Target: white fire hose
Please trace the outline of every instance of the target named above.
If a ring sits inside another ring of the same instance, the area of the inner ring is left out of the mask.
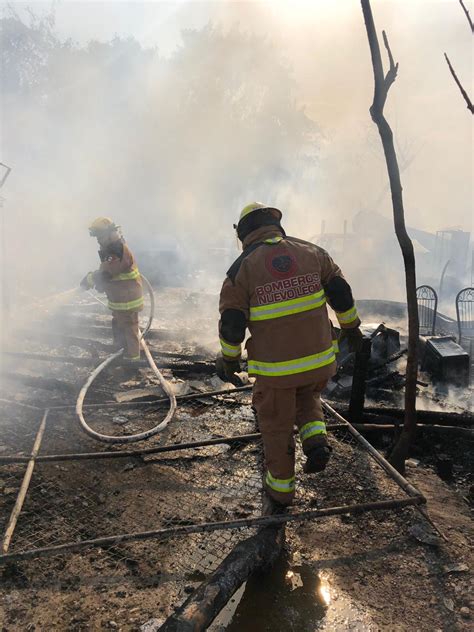
[[[175,396],[168,383],[159,370],[155,363],[145,340],[147,334],[151,327],[154,315],[155,304],[153,290],[148,280],[141,274],[141,278],[145,285],[150,298],[150,315],[146,326],[140,336],[140,344],[144,352],[150,367],[152,369],[165,393],[169,397],[170,406],[166,416],[162,422],[150,429],[140,433],[118,436],[102,434],[92,429],[87,423],[83,414],[83,405],[88,389],[100,373],[117,358],[123,354],[124,350],[123,348],[109,356],[99,365],[96,367],[82,387],[76,402],[76,411],[81,427],[85,432],[96,440],[108,443],[130,443],[148,439],[164,429],[169,424],[175,413],[177,405]],[[104,302],[93,293],[89,291],[90,295],[98,302],[107,307],[109,306]]]

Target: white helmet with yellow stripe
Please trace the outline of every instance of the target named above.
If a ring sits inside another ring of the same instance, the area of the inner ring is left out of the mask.
[[[243,240],[247,234],[256,228],[259,224],[263,225],[270,224],[279,224],[282,217],[282,212],[277,208],[258,202],[251,202],[244,207],[241,211],[238,222],[234,227],[240,240]],[[256,212],[262,212],[257,215],[261,220],[257,219]],[[267,219],[262,219],[266,216]]]

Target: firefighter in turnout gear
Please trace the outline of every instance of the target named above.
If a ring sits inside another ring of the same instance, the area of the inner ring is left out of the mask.
[[[132,363],[140,360],[140,336],[138,318],[138,312],[143,309],[144,304],[141,277],[132,253],[119,232],[119,228],[110,218],[98,217],[89,227],[90,236],[96,237],[100,246],[99,255],[101,263],[99,269],[86,275],[80,284],[83,289],[90,289],[94,287],[100,292],[105,292],[108,299],[108,305],[112,312],[112,328],[114,344],[117,349],[125,348],[124,358]]]
[[[251,334],[246,343],[249,376],[256,376],[253,392],[253,401],[264,443],[266,469],[264,487],[273,510],[292,504],[295,488],[295,451],[294,428],[296,423],[306,460],[305,473],[323,471],[332,452],[328,442],[320,396],[329,378],[335,374],[337,345],[326,307],[327,302],[335,312],[344,336],[353,350],[358,347],[362,337],[359,327],[360,323],[350,287],[337,266],[326,251],[314,244],[286,235],[280,223],[282,213],[278,209],[253,202],[242,210],[236,230],[244,251],[229,269],[221,290],[219,331],[221,351],[216,363],[217,373],[224,379],[229,379],[240,370],[241,347],[247,327]]]

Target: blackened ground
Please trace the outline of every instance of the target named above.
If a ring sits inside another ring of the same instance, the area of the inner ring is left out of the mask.
[[[469,629],[473,605],[469,600],[472,528],[467,503],[453,485],[442,482],[424,458],[431,458],[429,448],[417,443],[414,454],[422,463],[408,470],[408,479],[426,494],[430,513],[448,538],[447,544],[435,538],[415,509],[333,518],[287,526],[287,553],[271,574],[250,580],[235,613],[223,613],[213,629],[251,630],[444,630]],[[262,446],[251,444],[230,449],[226,445],[153,457],[46,464],[37,463],[28,496],[12,542],[11,552],[68,541],[200,521],[210,521],[258,515],[260,508]],[[237,541],[253,533],[247,529],[115,545],[18,563],[2,570],[0,624],[4,630],[137,630],[153,618],[155,627],[207,577]],[[157,322],[149,343],[160,365],[166,354],[176,353],[179,377],[171,365],[166,376],[194,383],[193,388],[216,388],[215,376],[191,372],[196,355],[210,364],[216,343],[214,306],[208,296],[175,290],[159,293]],[[304,478],[299,457],[296,509],[344,504],[404,496],[393,483],[380,474],[379,468],[343,434],[333,436],[334,457],[325,474]],[[89,303],[65,305],[52,318],[28,327],[36,334],[10,341],[15,350],[94,359],[93,365],[108,352],[109,318]],[[161,436],[146,442],[146,446],[252,432],[256,428],[248,394],[200,400],[180,405],[177,417]],[[13,367],[18,379],[3,381],[1,397],[38,406],[72,404],[89,368],[61,362],[27,361]],[[2,403],[1,454],[29,454],[42,413]],[[80,431],[72,409],[52,412],[40,453],[93,451],[105,449]],[[87,409],[88,419],[96,428],[121,433],[142,430],[164,415],[165,409],[155,406]],[[146,369],[132,375],[116,366],[93,385],[88,402],[113,401],[115,393],[156,386]],[[21,482],[25,466],[0,466],[0,519],[4,528]],[[57,379],[68,386],[62,389],[43,379]],[[33,380],[21,383],[18,373]],[[443,451],[452,443],[443,438]],[[465,443],[457,448],[460,460]],[[40,324],[44,337],[36,335]]]

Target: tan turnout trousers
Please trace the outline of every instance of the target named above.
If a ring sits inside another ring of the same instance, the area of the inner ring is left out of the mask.
[[[253,393],[253,404],[257,412],[259,429],[262,434],[265,453],[266,475],[264,482],[267,493],[278,502],[289,506],[293,501],[295,490],[295,449],[294,426],[298,428],[303,450],[306,455],[315,445],[328,445],[323,412],[320,397],[321,392],[327,384],[327,379],[292,388],[276,388],[268,386],[266,382],[257,378]]]
[[[140,356],[140,337],[138,315],[138,311],[112,311],[112,327],[114,342],[117,346],[125,349],[124,357],[127,359],[139,360]]]

